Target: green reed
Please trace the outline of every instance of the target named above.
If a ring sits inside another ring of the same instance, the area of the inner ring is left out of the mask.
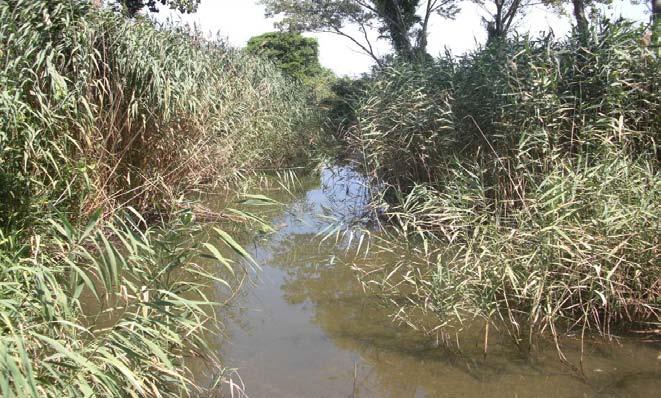
[[[0,256],[0,393],[7,397],[181,397],[201,394],[188,367],[190,359],[198,356],[219,372],[218,381],[223,382],[222,366],[203,338],[217,329],[216,304],[207,295],[211,289],[237,289],[236,265],[223,253],[230,252],[250,262],[249,255],[226,233],[216,228],[216,244],[204,243],[196,215],[204,216],[185,200],[187,194],[205,184],[216,184],[257,167],[276,167],[301,160],[316,137],[317,116],[308,90],[282,76],[271,63],[203,37],[197,32],[170,26],[157,26],[146,20],[128,20],[107,10],[95,9],[89,1],[0,0]]]
[[[660,190],[657,144],[661,125],[659,87],[660,64],[655,51],[641,40],[644,29],[624,23],[601,25],[585,48],[575,36],[565,40],[516,38],[456,59],[446,57],[426,65],[394,64],[375,76],[362,98],[349,142],[364,153],[364,169],[379,180],[383,202],[388,204],[385,216],[396,222],[376,246],[386,251],[403,246],[411,255],[393,264],[357,264],[365,283],[383,292],[401,306],[398,316],[414,325],[421,313],[435,316],[430,329],[462,328],[467,320],[481,319],[507,329],[519,342],[529,341],[534,335],[547,334],[557,337],[566,332],[613,334],[614,328],[658,330],[661,319],[661,262],[659,258]]]
[[[0,105],[3,114],[0,139],[2,158],[0,163],[1,199],[0,217],[5,224],[29,215],[46,204],[70,208],[72,213],[90,214],[94,209],[130,205],[140,209],[167,208],[171,199],[204,182],[216,182],[238,170],[261,166],[278,166],[296,159],[313,139],[316,117],[306,89],[284,77],[268,62],[228,47],[221,41],[208,41],[195,32],[173,27],[156,27],[149,21],[129,20],[110,12],[92,9],[88,2],[74,1],[57,2],[13,0],[0,3],[0,79],[2,90]]]
[[[98,211],[83,228],[75,228],[64,218],[46,220],[53,227],[41,233],[32,233],[28,242],[21,233],[0,236],[0,304],[2,331],[0,335],[0,389],[5,397],[69,397],[106,396],[179,397],[199,392],[187,367],[188,358],[197,357],[205,360],[221,374],[222,368],[214,352],[206,345],[204,333],[217,330],[214,306],[218,305],[207,298],[207,285],[225,285],[229,289],[232,279],[222,280],[218,275],[232,275],[221,270],[232,266],[230,260],[223,257],[215,245],[194,243],[199,230],[190,211],[181,212],[170,224],[145,228],[145,220],[134,210],[128,209],[109,221],[102,221]],[[210,268],[197,263],[204,256],[212,259],[220,266]],[[228,237],[221,233],[219,243]],[[226,244],[236,245],[230,238]]]

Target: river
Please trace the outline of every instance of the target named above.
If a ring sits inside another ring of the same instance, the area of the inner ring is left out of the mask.
[[[262,267],[254,271],[224,320],[224,337],[213,344],[226,365],[236,369],[233,379],[249,398],[421,397],[657,397],[661,390],[661,352],[659,346],[626,339],[607,341],[595,339],[586,343],[582,373],[561,363],[553,344],[540,343],[533,353],[522,353],[506,339],[493,339],[487,356],[483,355],[480,335],[462,337],[461,349],[449,349],[430,336],[393,322],[391,316],[395,310],[376,295],[362,288],[350,266],[356,255],[355,245],[361,240],[358,231],[349,245],[350,232],[371,228],[365,210],[368,194],[364,178],[348,166],[337,165],[323,168],[319,175],[302,177],[295,183],[262,192],[285,205],[251,208],[270,222],[276,232],[243,237],[241,242]],[[569,338],[564,352],[570,360],[578,360],[580,344]],[[223,198],[208,201],[220,211],[225,205]],[[329,235],[334,231],[346,232],[322,242],[319,235]],[[388,261],[388,258],[374,257],[367,261]],[[205,369],[198,366],[197,373],[204,373]]]

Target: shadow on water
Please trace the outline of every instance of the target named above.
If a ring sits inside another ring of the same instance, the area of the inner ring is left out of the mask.
[[[552,346],[538,348],[533,355],[523,354],[504,339],[495,341],[488,357],[481,356],[481,336],[463,337],[461,354],[443,349],[433,336],[426,336],[403,325],[395,325],[390,318],[394,310],[376,296],[364,291],[347,264],[352,262],[353,251],[347,249],[347,235],[341,234],[356,225],[369,225],[370,219],[366,206],[369,192],[364,178],[350,167],[339,165],[322,169],[320,177],[307,177],[300,180],[299,193],[292,196],[283,189],[268,194],[286,204],[285,209],[265,210],[263,216],[269,219],[276,232],[243,239],[243,243],[262,267],[236,303],[236,311],[226,319],[226,337],[218,349],[226,364],[236,367],[249,397],[456,397],[645,397],[657,394],[661,385],[659,352],[652,347],[632,343],[608,344],[601,342],[591,344],[585,360],[586,377],[582,378],[559,362]],[[321,241],[319,233],[340,237]],[[370,257],[369,261],[390,261],[385,257]]]

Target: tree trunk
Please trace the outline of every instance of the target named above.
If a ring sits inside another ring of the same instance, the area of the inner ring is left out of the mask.
[[[385,25],[385,30],[389,36],[392,46],[397,54],[406,58],[412,58],[416,51],[414,44],[411,40],[410,33],[416,21],[414,4],[418,1],[406,0],[378,0],[372,2],[376,5],[376,10]]]
[[[573,13],[576,20],[577,28],[578,33],[580,37],[582,43],[586,43],[589,33],[589,24],[585,12],[585,0],[572,0],[573,4]]]
[[[658,56],[661,52],[661,46],[660,48],[661,40],[661,0],[651,0],[652,12],[652,23],[650,35],[650,45],[654,48]]]
[[[505,40],[515,19],[520,15],[522,9],[526,7],[528,3],[522,4],[522,0],[513,0],[509,1],[505,0],[493,0],[496,8],[495,12],[492,16],[492,20],[487,20],[486,25],[488,36],[487,43],[491,43]]]

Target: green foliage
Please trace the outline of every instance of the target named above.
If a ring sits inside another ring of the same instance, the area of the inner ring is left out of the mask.
[[[411,255],[395,264],[361,264],[365,283],[377,287],[403,305],[398,315],[415,324],[420,311],[436,315],[437,327],[460,327],[466,318],[481,318],[506,329],[520,342],[542,332],[558,336],[563,330],[596,331],[607,335],[615,326],[639,327],[646,322],[658,323],[661,311],[658,299],[661,268],[659,259],[658,230],[661,214],[658,196],[660,185],[657,145],[660,130],[659,59],[640,39],[644,29],[620,23],[603,25],[587,39],[579,34],[565,41],[519,38],[488,47],[459,59],[441,58],[435,66],[395,65],[376,75],[356,108],[357,123],[348,139],[354,148],[363,151],[367,175],[375,175],[389,205],[384,215],[397,222],[378,246],[387,251],[405,244]]]
[[[222,369],[203,338],[215,324],[215,305],[205,294],[221,285],[231,289],[236,265],[222,253],[227,249],[247,261],[252,260],[228,234],[218,229],[219,246],[201,241],[200,227],[182,198],[203,183],[213,183],[258,166],[276,166],[291,163],[314,138],[317,115],[308,102],[309,90],[283,76],[271,63],[181,29],[157,27],[144,20],[130,20],[110,11],[99,10],[84,1],[0,0],[0,229],[0,393],[7,397],[179,397],[199,394],[188,368],[192,357],[207,360],[211,369]]]
[[[182,212],[171,224],[144,229],[144,221],[131,209],[109,222],[100,221],[98,212],[81,228],[74,227],[64,218],[47,219],[51,227],[27,237],[20,233],[6,233],[0,230],[0,311],[2,322],[0,337],[0,381],[3,397],[85,397],[96,396],[119,397],[176,397],[189,396],[196,391],[187,368],[187,358],[194,356],[204,358],[220,372],[219,364],[203,338],[214,313],[213,304],[205,297],[205,286],[217,282],[228,284],[217,276],[220,269],[214,271],[196,264],[195,260],[208,255],[208,251],[195,243],[192,237],[198,230],[190,213]]]
[[[313,38],[306,38],[299,33],[289,32],[270,32],[251,38],[248,42],[247,47],[247,51],[252,54],[265,57],[274,62],[275,64],[285,75],[290,76],[310,86],[314,87],[317,82],[327,81],[333,73],[323,68],[319,62],[318,41]]]
[[[326,114],[326,128],[339,137],[344,137],[346,134],[357,122],[355,111],[362,97],[362,93],[367,89],[369,83],[367,77],[359,79],[341,78],[334,81],[330,87],[331,95],[326,96],[322,102],[322,106],[325,110]]]
[[[146,21],[129,21],[110,12],[90,10],[86,2],[61,2],[14,0],[0,3],[0,88],[0,107],[3,117],[0,121],[0,179],[7,182],[0,186],[0,225],[30,222],[51,206],[73,214],[87,214],[99,207],[111,208],[129,204],[141,210],[168,207],[170,202],[197,184],[231,175],[237,170],[256,166],[283,165],[300,155],[303,144],[311,141],[316,115],[307,101],[308,90],[284,77],[267,61],[227,47],[223,42],[209,42],[190,32],[165,27],[158,29]]]
[[[420,0],[378,0],[362,1],[340,0],[260,0],[266,8],[267,16],[280,17],[275,26],[291,31],[327,32],[334,33],[349,39],[380,64],[380,60],[374,52],[367,33],[369,29],[376,28],[382,37],[389,40],[398,55],[409,58],[425,54],[429,22],[432,15],[437,14],[444,17],[452,17],[458,11],[455,0],[438,0],[426,2],[422,18],[416,14],[420,4]],[[360,37],[356,36],[346,28],[351,26],[360,32]]]
[[[411,39],[415,40],[414,33],[415,35],[414,27],[422,22],[421,18],[417,14],[417,9],[421,0],[376,0],[372,2],[383,20],[383,25],[379,31],[382,35],[386,34],[397,54],[410,54],[413,50],[414,45]]]
[[[170,9],[177,10],[182,13],[193,13],[197,11],[199,4],[201,0],[117,0],[126,11],[129,16],[134,16],[142,9],[146,8],[151,12],[158,12],[157,6],[159,3],[170,8]]]
[[[399,190],[406,191],[409,183],[427,180],[430,168],[435,161],[446,154],[454,139],[454,117],[450,103],[451,97],[448,85],[448,76],[433,65],[402,63],[398,63],[386,67],[368,84],[364,94],[364,99],[359,105],[356,112],[356,130],[360,135],[356,144],[364,149],[365,158],[372,171]]]

